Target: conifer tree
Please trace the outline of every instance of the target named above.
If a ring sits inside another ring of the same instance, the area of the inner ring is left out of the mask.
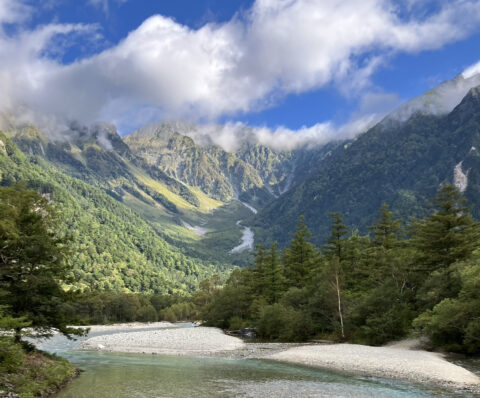
[[[267,272],[268,253],[264,245],[256,245],[256,249],[254,253],[254,259],[255,257],[253,273],[254,279],[253,281],[255,294],[262,297],[267,289],[268,280],[265,276]]]
[[[269,303],[273,303],[278,301],[284,291],[285,287],[285,283],[284,272],[277,249],[278,244],[275,241],[271,246],[268,254],[267,267],[266,277],[268,281],[267,285],[267,289],[265,293],[266,298]]]
[[[283,269],[277,249],[278,243],[274,242],[268,251],[262,245],[257,245],[257,249],[254,255],[255,257],[255,267],[254,271],[256,290],[257,294],[261,296],[270,304],[276,302],[283,292],[285,287],[285,281],[283,273]]]
[[[380,216],[376,224],[368,228],[373,232],[374,237],[372,242],[374,246],[383,248],[387,250],[392,248],[398,245],[398,235],[401,230],[401,221],[393,218],[393,214],[389,209],[388,205],[384,203],[380,209]]]
[[[55,328],[67,336],[83,334],[82,330],[68,327],[69,318],[67,304],[71,294],[62,289],[62,284],[68,281],[69,268],[65,240],[58,238],[55,233],[56,221],[52,207],[48,204],[47,200],[37,193],[22,186],[0,188],[0,289],[5,293],[0,296],[0,303],[6,315],[15,318],[20,318],[30,323],[32,328],[39,334],[47,337],[51,335],[51,329]],[[15,328],[15,341],[20,341],[23,327],[20,322]]]
[[[340,263],[344,260],[345,248],[345,244],[344,237],[348,234],[348,230],[343,222],[343,216],[339,213],[330,213],[330,217],[332,218],[331,229],[331,233],[327,240],[327,245],[324,246],[324,251],[327,256],[330,257],[336,256]]]
[[[403,255],[407,253],[403,250],[402,243],[399,239],[399,235],[402,229],[401,220],[395,219],[387,204],[383,204],[380,209],[380,213],[377,223],[368,228],[374,233],[368,253],[368,257],[367,261],[369,269],[368,271],[370,280],[374,281],[375,285],[382,284],[388,278],[392,278],[402,291],[405,287],[406,279],[406,270],[409,264],[410,259]]]
[[[418,305],[421,310],[431,309],[445,298],[456,297],[461,287],[461,281],[459,272],[455,267],[456,263],[469,260],[478,246],[480,237],[480,224],[473,219],[470,213],[470,209],[466,204],[466,200],[456,188],[451,185],[445,185],[438,191],[437,196],[431,201],[435,209],[433,214],[425,219],[417,222],[414,227],[414,233],[412,244],[418,252],[417,265],[416,271],[419,285],[421,286],[417,293]]]
[[[308,279],[311,273],[317,267],[318,255],[316,248],[309,240],[311,234],[306,225],[302,215],[299,219],[294,237],[289,247],[285,250],[283,259],[286,282],[289,287],[303,287]]]
[[[436,197],[431,201],[435,211],[431,216],[417,222],[414,228],[413,244],[419,253],[419,261],[424,271],[431,272],[438,269],[443,269],[457,261],[468,260],[478,245],[480,237],[480,224],[474,221],[470,213],[470,207],[466,206],[466,200],[453,185],[444,185],[438,192]]]

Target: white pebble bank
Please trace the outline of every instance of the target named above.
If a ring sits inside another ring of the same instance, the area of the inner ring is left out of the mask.
[[[414,350],[391,347],[374,347],[351,344],[334,344],[332,345],[316,345],[296,347],[265,357],[267,359],[349,372],[359,374],[389,378],[402,379],[415,382],[440,385],[447,387],[461,388],[480,387],[480,378],[471,372],[444,359],[440,354],[419,350]]]
[[[81,345],[84,349],[120,352],[159,354],[181,355],[200,354],[241,349],[246,345],[241,339],[234,337],[225,335],[222,330],[215,328],[198,327],[194,328],[183,328],[122,333],[97,336],[87,340]]]

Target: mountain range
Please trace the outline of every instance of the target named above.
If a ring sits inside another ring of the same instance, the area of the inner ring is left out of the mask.
[[[331,212],[341,212],[349,226],[364,233],[372,223],[382,203],[388,203],[395,214],[404,219],[423,216],[429,212],[428,201],[442,183],[454,183],[476,207],[474,216],[480,216],[480,75],[466,79],[460,76],[409,102],[393,112],[376,125],[352,140],[332,142],[321,146],[307,146],[285,152],[247,139],[235,150],[228,151],[208,140],[199,139],[201,126],[181,121],[153,123],[121,138],[113,125],[99,124],[89,128],[73,122],[60,137],[51,137],[33,126],[8,121],[0,138],[1,185],[23,182],[47,195],[59,210],[64,232],[74,231],[75,269],[83,285],[101,289],[136,291],[187,291],[195,288],[199,280],[215,272],[222,272],[235,265],[246,266],[250,261],[254,242],[267,244],[278,241],[282,247],[289,241],[299,216],[303,215],[316,243],[322,243],[328,235]]]

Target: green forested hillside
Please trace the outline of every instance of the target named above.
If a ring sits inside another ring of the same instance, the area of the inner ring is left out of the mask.
[[[77,178],[91,185],[99,188],[117,201],[131,209],[153,227],[162,238],[188,256],[224,265],[238,264],[243,265],[248,263],[251,253],[229,254],[230,250],[238,245],[243,230],[235,223],[240,219],[244,219],[251,215],[250,211],[238,203],[226,203],[213,199],[197,188],[193,188],[182,182],[169,176],[159,168],[153,166],[134,154],[118,135],[114,126],[106,125],[97,125],[89,128],[73,124],[60,138],[48,137],[33,126],[11,126],[8,134],[28,158],[36,157],[46,160],[42,164],[47,164],[70,176]]]
[[[479,184],[480,172],[480,87],[471,90],[459,105],[447,116],[438,116],[416,113],[406,122],[388,118],[350,143],[336,149],[319,170],[289,192],[264,208],[256,218],[256,231],[260,241],[271,242],[276,239],[283,245],[289,240],[284,231],[293,228],[299,216],[303,214],[308,222],[316,242],[323,242],[328,234],[328,213],[341,212],[345,217],[346,224],[362,231],[371,224],[376,210],[384,202],[388,203],[394,212],[405,219],[414,216],[421,217],[428,213],[427,198],[432,196],[441,184],[456,182],[460,187],[462,180],[465,184],[465,195],[476,207],[473,214],[478,217],[480,206]]]
[[[34,155],[29,159],[19,151],[15,144],[2,133],[0,137],[0,157],[1,185],[11,185],[17,183],[23,183],[45,195],[60,213],[62,234],[71,236],[72,260],[75,266],[75,275],[79,285],[96,289],[154,292],[183,291],[192,289],[200,279],[217,271],[217,267],[208,262],[186,256],[163,240],[151,225],[129,208],[100,189],[78,179],[69,176],[57,169],[43,157]]]

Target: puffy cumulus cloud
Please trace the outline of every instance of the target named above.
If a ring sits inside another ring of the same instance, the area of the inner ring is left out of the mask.
[[[267,83],[266,91],[270,92],[272,88],[287,92],[301,92],[319,87],[332,81],[343,83],[347,81],[354,82],[354,88],[367,85],[369,76],[381,65],[382,59],[391,52],[415,52],[436,49],[463,37],[477,27],[480,20],[480,1],[457,1],[443,2],[436,13],[426,16],[422,12],[418,18],[411,12],[402,18],[399,8],[392,2],[384,0],[365,0],[360,2],[355,0],[306,0],[302,1],[286,0],[257,0],[251,12],[247,35],[248,56],[242,58],[243,74],[258,79],[254,84]]]
[[[66,37],[71,38],[78,35],[94,35],[97,29],[94,25],[72,24],[50,24],[39,27],[33,31],[23,30],[13,37],[1,32],[0,37],[0,110],[11,115],[20,123],[34,123],[51,133],[58,133],[68,119],[68,115],[63,113],[63,109],[54,109],[53,104],[61,98],[65,98],[75,93],[63,92],[54,80],[54,76],[59,76],[66,68],[58,63],[53,57],[62,51],[62,43],[57,41],[59,37]],[[78,112],[71,115],[73,119],[78,117]],[[83,106],[78,101],[75,106]]]
[[[51,47],[58,35],[96,34],[96,27],[83,25],[55,24],[43,26],[31,31],[20,30],[15,36],[0,35],[0,107],[17,109],[21,106],[31,109],[34,114],[50,115],[59,120],[79,120],[85,123],[104,121],[117,123],[122,130],[163,118],[188,118],[213,122],[217,117],[255,111],[270,106],[286,95],[318,89],[327,84],[335,84],[342,93],[358,97],[370,89],[370,78],[392,53],[432,50],[465,37],[478,27],[480,20],[480,0],[430,1],[436,5],[432,13],[415,6],[415,1],[402,8],[391,0],[256,0],[251,9],[223,24],[209,23],[196,30],[160,15],[150,17],[118,44],[93,56],[65,65],[52,56]],[[295,132],[285,129],[258,129],[258,137],[266,142],[276,133],[275,142],[302,142],[316,137],[320,140],[349,135],[354,127],[335,128],[328,122]],[[0,10],[0,24],[20,20],[13,4],[21,4],[20,0],[3,0],[0,4],[8,6]],[[107,0],[89,0],[97,5],[108,8]],[[356,120],[366,119],[360,115]]]

